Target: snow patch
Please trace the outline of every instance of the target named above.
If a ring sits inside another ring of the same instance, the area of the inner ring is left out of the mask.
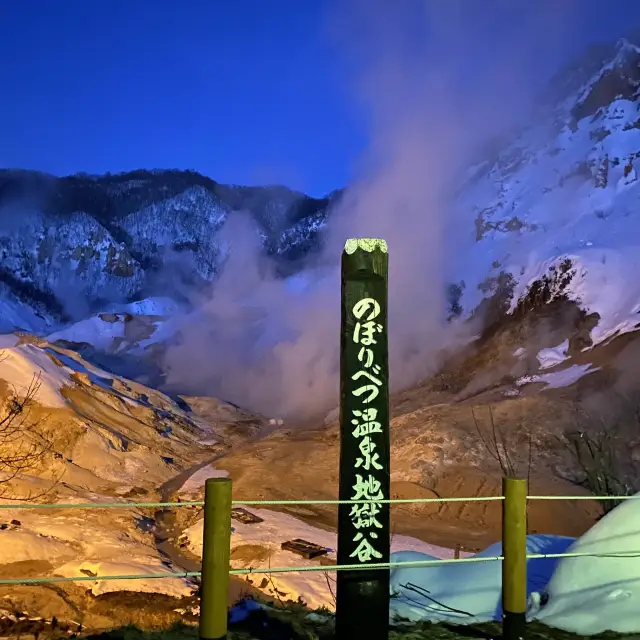
[[[168,297],[156,296],[125,304],[114,304],[107,306],[106,311],[113,313],[129,313],[133,315],[167,316],[172,315],[182,310],[182,307],[176,301]]]
[[[48,341],[53,343],[58,340],[64,340],[77,343],[87,343],[101,350],[108,350],[112,345],[115,338],[124,338],[125,332],[124,322],[120,319],[110,323],[99,316],[95,316],[76,323],[66,328],[51,334],[47,337]]]
[[[207,479],[210,478],[223,478],[228,477],[229,473],[227,471],[215,469],[212,465],[207,465],[189,477],[179,490],[179,494],[186,494],[191,495],[200,492],[203,488]]]
[[[483,562],[463,563],[417,567],[400,567],[391,569],[391,592],[395,594],[390,603],[390,619],[401,618],[412,621],[448,622],[458,624],[469,624],[501,619],[502,566],[499,560],[488,560]],[[552,553],[563,553],[574,542],[573,538],[541,534],[527,535],[527,552],[531,554]],[[529,559],[527,564],[528,594],[543,589],[551,576],[557,561],[552,559]],[[438,559],[432,555],[414,551],[403,551],[399,553],[392,553],[391,562],[418,562]],[[471,557],[478,558],[496,558],[502,554],[502,543],[496,543]]]
[[[172,578],[166,576],[179,571],[174,568],[168,567],[158,558],[147,557],[136,561],[136,559],[115,561],[94,561],[70,562],[56,568],[54,573],[63,577],[110,576],[130,576],[135,575],[162,576],[157,578],[124,579],[120,580],[116,579],[100,581],[83,581],[76,584],[89,588],[93,595],[99,595],[111,592],[124,591],[132,591],[164,594],[178,598],[192,594],[195,587],[182,578]]]
[[[543,349],[540,350],[537,356],[541,369],[546,369],[554,366],[566,360],[568,356],[569,341],[566,340],[555,347]]]
[[[593,364],[585,364],[583,365],[573,365],[567,368],[561,370],[539,375],[531,375],[520,378],[516,381],[517,386],[521,386],[532,383],[542,383],[546,384],[548,389],[566,387],[572,385],[585,375],[601,370],[600,367],[592,368]]]

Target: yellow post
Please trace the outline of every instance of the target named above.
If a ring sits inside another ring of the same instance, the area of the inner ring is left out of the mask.
[[[527,578],[526,555],[527,515],[526,511],[527,481],[523,479],[510,477],[503,477],[502,543],[503,552],[502,575],[503,635],[504,640],[522,640],[525,635],[527,599]]]
[[[208,478],[205,483],[204,518],[199,630],[200,640],[225,640],[227,632],[230,551],[232,489],[232,484],[230,478]]]

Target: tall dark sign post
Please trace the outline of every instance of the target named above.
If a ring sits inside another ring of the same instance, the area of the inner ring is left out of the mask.
[[[341,382],[340,427],[341,431],[339,499],[365,502],[339,505],[337,564],[362,565],[390,562],[390,525],[389,504],[380,504],[380,500],[389,500],[390,491],[388,359],[387,320],[388,296],[388,255],[386,241],[378,239],[351,239],[346,242],[342,258],[341,281]],[[388,640],[389,623],[389,569],[362,569],[337,571],[336,610],[336,637],[340,640]]]

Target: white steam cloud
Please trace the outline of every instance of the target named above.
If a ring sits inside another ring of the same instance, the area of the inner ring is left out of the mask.
[[[483,143],[521,118],[536,88],[528,68],[535,60],[536,45],[544,38],[547,57],[568,9],[567,3],[484,2],[363,1],[338,3],[328,26],[332,37],[343,53],[345,75],[359,113],[369,128],[370,146],[358,166],[358,176],[331,217],[323,256],[298,279],[309,284],[304,290],[293,292],[291,283],[278,279],[259,255],[257,235],[247,217],[232,215],[222,233],[230,248],[230,256],[209,297],[183,322],[183,343],[166,353],[167,383],[194,393],[215,395],[272,416],[305,419],[317,417],[338,404],[340,253],[347,237],[382,237],[389,244],[390,360],[392,386],[399,388],[435,371],[440,349],[461,339],[447,323],[446,285],[466,233],[461,234],[453,195],[464,171]]]

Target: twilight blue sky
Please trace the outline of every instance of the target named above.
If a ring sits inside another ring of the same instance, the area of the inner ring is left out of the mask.
[[[62,175],[79,171],[94,173],[141,168],[193,168],[219,181],[243,184],[281,182],[318,196],[343,185],[351,178],[353,165],[369,141],[367,118],[350,90],[375,43],[375,37],[355,51],[333,33],[340,24],[342,10],[351,0],[2,0],[0,8],[0,167],[32,168]],[[590,41],[614,37],[632,26],[640,26],[640,3],[635,0],[554,0],[554,5],[567,5],[566,34],[548,51],[543,38],[538,37],[540,51],[532,52],[529,73],[534,84]],[[471,78],[491,55],[496,32],[509,33],[514,23],[527,21],[526,11],[535,12],[543,0],[435,0],[467,14],[477,12],[474,55],[469,58],[468,72]],[[426,25],[406,38],[437,40],[436,25]],[[386,0],[411,12],[418,0]],[[375,11],[376,0],[363,4]],[[357,24],[351,36],[360,39]]]

